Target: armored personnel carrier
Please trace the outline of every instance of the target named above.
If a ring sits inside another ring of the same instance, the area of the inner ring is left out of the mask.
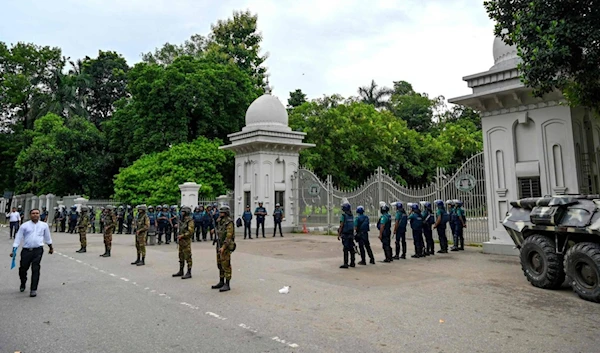
[[[511,208],[503,222],[505,228],[519,250],[522,269],[529,282],[534,286],[546,289],[560,288],[566,278],[574,290],[582,299],[600,303],[600,195],[569,195],[537,198],[528,198],[511,202]]]

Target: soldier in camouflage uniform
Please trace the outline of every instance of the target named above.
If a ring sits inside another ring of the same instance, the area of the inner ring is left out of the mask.
[[[115,229],[117,223],[117,219],[113,211],[115,206],[110,205],[106,205],[106,213],[104,221],[104,233],[105,253],[99,256],[104,257],[110,257],[111,255],[112,236]]]
[[[230,281],[232,274],[231,261],[231,254],[236,248],[235,240],[234,223],[230,215],[230,210],[229,206],[222,206],[219,211],[220,215],[218,219],[216,239],[217,245],[217,264],[220,274],[220,282],[210,288],[217,289],[221,292],[230,291]]]
[[[133,265],[141,266],[145,265],[146,247],[146,241],[147,233],[150,227],[150,220],[146,212],[147,208],[146,205],[141,205],[137,207],[138,212],[135,224],[136,234],[136,238],[137,260],[131,263]]]
[[[85,253],[87,245],[87,229],[89,224],[88,207],[86,206],[81,206],[81,214],[77,222],[76,227],[80,236],[80,242],[81,246],[77,253]]]
[[[180,267],[179,271],[171,276],[175,277],[182,277],[182,279],[187,279],[192,277],[191,273],[192,263],[191,240],[194,234],[194,222],[191,216],[191,208],[186,206],[186,207],[181,208],[183,219],[180,225],[179,230],[178,242],[179,250],[179,257]],[[188,268],[185,276],[183,270],[186,262],[187,262]]]

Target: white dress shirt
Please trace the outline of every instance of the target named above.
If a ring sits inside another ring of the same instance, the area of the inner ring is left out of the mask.
[[[16,212],[11,212],[9,216],[10,216],[10,222],[20,222],[21,218],[19,212],[14,211]]]
[[[15,240],[13,244],[13,248],[19,246],[23,239],[23,248],[36,248],[41,247],[45,243],[49,245],[52,244],[52,241],[48,224],[45,222],[39,221],[35,223],[32,221],[28,221],[21,225],[16,235]]]

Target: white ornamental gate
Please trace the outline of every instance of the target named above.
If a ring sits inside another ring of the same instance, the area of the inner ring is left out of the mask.
[[[464,232],[465,243],[480,244],[489,240],[487,224],[487,217],[484,160],[483,152],[468,158],[456,172],[447,174],[442,168],[438,168],[435,182],[429,185],[419,187],[403,186],[396,182],[393,177],[386,174],[381,167],[361,186],[352,190],[342,190],[333,185],[331,175],[323,181],[314,173],[306,169],[300,169],[297,176],[294,194],[298,224],[295,225],[298,230],[306,229],[311,230],[330,231],[337,230],[342,200],[347,199],[354,208],[359,205],[365,206],[365,213],[372,219],[373,226],[379,214],[379,202],[383,201],[389,204],[399,201],[405,203],[425,201],[433,202],[438,199],[444,200],[455,199],[463,201],[467,219],[467,227]],[[449,239],[453,238],[448,230]]]

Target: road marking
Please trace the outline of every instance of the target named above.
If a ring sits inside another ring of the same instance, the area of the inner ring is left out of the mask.
[[[113,277],[116,277],[116,275],[112,273],[108,274]]]
[[[127,282],[131,281],[129,279],[123,277],[121,278],[120,279]]]
[[[254,329],[249,326],[242,323],[238,325],[238,326],[243,328],[249,331],[256,333],[258,333],[258,330]]]
[[[98,270],[98,267],[92,266],[90,267],[93,268],[91,269]]]
[[[83,262],[80,260],[75,260],[76,262],[81,263]]]
[[[295,343],[291,343],[287,342],[284,340],[276,336],[271,338],[273,339],[272,340],[276,341],[280,343],[285,344],[293,348],[298,348],[299,346],[299,345]]]
[[[221,320],[227,320],[227,318],[221,316],[215,313],[211,312],[207,312],[204,314],[206,314]]]

